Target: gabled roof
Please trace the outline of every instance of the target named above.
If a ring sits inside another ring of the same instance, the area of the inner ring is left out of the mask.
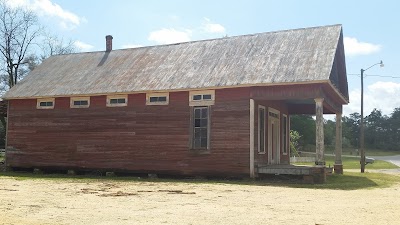
[[[275,83],[296,83],[328,81],[330,76],[336,51],[341,34],[341,25],[327,26],[272,32],[174,44],[117,50],[109,52],[92,52],[52,56],[46,60],[2,97],[7,99],[55,96],[88,95],[156,91],[164,91],[259,85]]]

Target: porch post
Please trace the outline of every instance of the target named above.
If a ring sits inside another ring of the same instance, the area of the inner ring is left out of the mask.
[[[324,153],[324,137],[323,118],[323,98],[317,98],[315,99],[316,105],[316,155],[315,164],[318,166],[325,166]]]
[[[255,144],[254,135],[254,130],[255,112],[255,108],[254,110],[255,104],[254,99],[250,99],[250,110],[249,108],[250,116],[250,128],[249,126],[250,132],[250,143],[249,149],[250,163],[250,177],[253,178],[255,177],[254,158],[254,142]]]
[[[337,174],[343,174],[342,155],[342,113],[336,113],[336,134],[335,153],[335,157],[334,172]]]

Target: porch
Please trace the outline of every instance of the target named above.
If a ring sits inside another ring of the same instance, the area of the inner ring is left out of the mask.
[[[332,173],[332,168],[327,168],[324,166],[300,166],[288,164],[289,165],[257,165],[257,173],[260,175],[291,175],[302,176],[304,182],[309,183],[324,183],[326,180],[326,175]]]

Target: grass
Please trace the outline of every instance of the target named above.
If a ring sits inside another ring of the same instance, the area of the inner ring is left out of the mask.
[[[360,158],[356,157],[350,157],[342,156],[342,161],[344,170],[345,169],[360,169]],[[371,164],[367,164],[365,168],[374,170],[375,169],[394,169],[399,168],[399,167],[389,162],[384,161],[380,160],[375,160],[375,162]],[[329,168],[329,166],[333,167],[335,161],[334,156],[326,156],[325,158],[326,164]],[[308,162],[306,163],[297,163],[297,165],[307,165],[311,166],[314,165],[314,162]]]
[[[291,185],[291,187],[304,188],[323,189],[346,190],[370,189],[379,188],[384,188],[389,187],[397,183],[400,183],[400,176],[378,173],[372,173],[366,172],[368,173],[345,172],[344,175],[331,174],[333,175],[327,177],[327,182],[323,184],[306,185],[304,184]]]
[[[302,184],[300,179],[295,179],[288,180],[266,179],[254,180],[250,179],[236,180],[214,179],[179,179],[143,178],[131,176],[127,177],[120,177],[116,176],[112,177],[102,177],[78,175],[54,174],[36,174],[25,172],[0,172],[0,179],[3,177],[7,177],[19,180],[24,180],[39,179],[52,180],[60,182],[83,182],[87,183],[96,182],[103,182],[107,181],[112,182],[116,181],[121,182],[155,182],[176,183],[205,184],[217,184],[263,186],[273,186],[293,188],[327,189],[336,190],[347,190],[368,189],[389,187],[400,182],[400,176],[378,173],[366,173],[346,172],[342,175],[333,174],[327,177],[327,182],[323,184]]]

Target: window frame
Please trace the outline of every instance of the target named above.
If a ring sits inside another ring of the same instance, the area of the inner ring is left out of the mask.
[[[162,93],[146,93],[146,105],[169,105],[169,92],[164,92]],[[153,97],[166,97],[166,101],[165,102],[161,101],[162,102],[158,101],[154,102],[149,101],[151,100],[149,99]]]
[[[89,108],[90,106],[90,97],[71,97],[70,100],[70,108]],[[74,102],[76,101],[86,101],[89,103],[86,105],[75,105]]]
[[[289,143],[289,136],[290,136],[288,127],[288,116],[286,114],[282,114],[282,148],[282,154],[284,155],[288,155]],[[285,123],[286,121],[286,125]]]
[[[37,100],[37,104],[36,108],[39,109],[54,109],[55,105],[55,98],[38,98]],[[42,102],[52,102],[52,106],[40,106],[41,101]]]
[[[108,107],[123,107],[128,105],[128,95],[109,95],[107,96],[106,105]],[[113,99],[125,99],[125,103],[111,103],[112,98]]]
[[[210,151],[211,123],[210,121],[211,117],[211,106],[193,106],[192,108],[191,106],[190,125],[190,149],[194,151]],[[206,108],[207,110],[207,146],[205,147],[196,147],[195,144],[195,132],[196,128],[195,123],[195,110],[201,108]]]
[[[261,154],[266,154],[266,107],[261,105],[258,105],[258,140],[258,153]],[[261,148],[261,141],[260,143],[261,135],[261,122],[260,117],[261,119],[260,111],[261,109],[264,110],[263,115],[263,123],[264,121],[263,132],[264,137],[263,140],[263,151]]]
[[[215,90],[202,90],[198,91],[190,91],[189,94],[189,106],[207,106],[214,105],[215,103]],[[197,100],[194,100],[193,98],[194,96],[198,96],[201,95],[201,98]],[[209,95],[212,97],[209,99],[204,99],[204,95]]]

